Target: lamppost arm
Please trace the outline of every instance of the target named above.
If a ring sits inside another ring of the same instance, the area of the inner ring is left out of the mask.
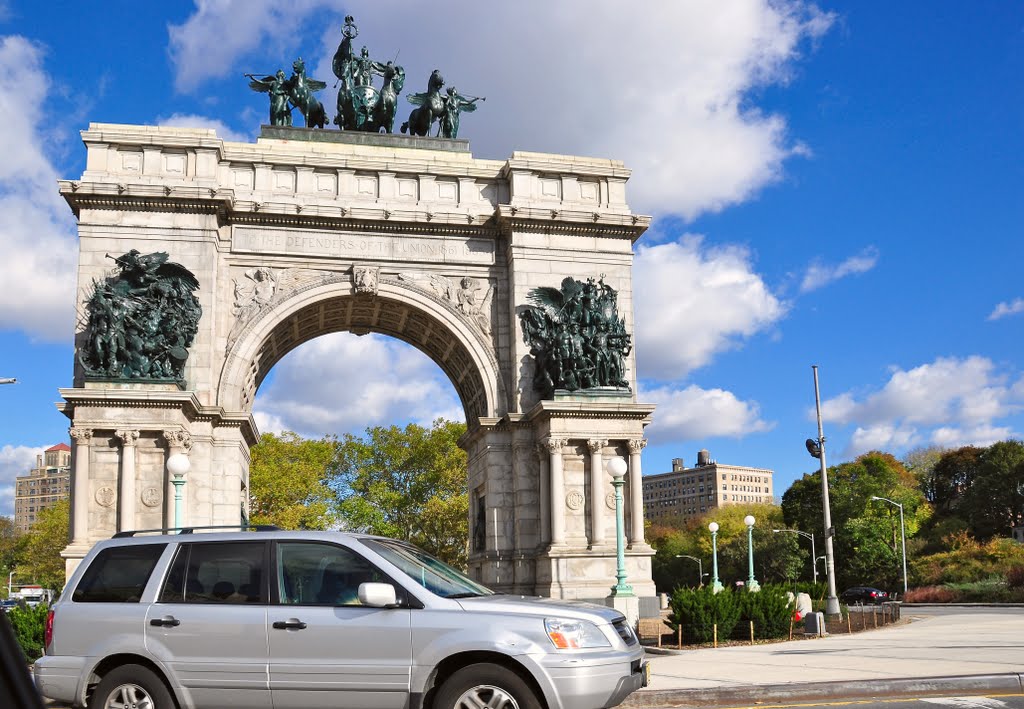
[[[898,508],[900,516],[903,577],[904,597],[908,590],[907,562],[906,551],[906,540],[903,505],[888,498],[877,496],[872,496],[871,500],[877,500],[886,502]]]
[[[704,575],[702,569],[702,560],[699,558],[694,556],[682,554],[677,554],[675,558],[685,558],[690,559],[698,563],[698,571],[699,575],[698,586],[702,585]]]

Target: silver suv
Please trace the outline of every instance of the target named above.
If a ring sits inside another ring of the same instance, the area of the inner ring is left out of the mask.
[[[593,709],[616,706],[647,681],[647,666],[638,639],[620,612],[597,605],[496,594],[409,544],[381,537],[333,532],[291,532],[262,528],[256,532],[217,532],[148,536],[127,532],[97,544],[83,560],[49,614],[44,655],[35,665],[36,684],[45,697],[88,709],[310,709],[319,707],[365,709],[450,709],[476,707],[499,709]]]

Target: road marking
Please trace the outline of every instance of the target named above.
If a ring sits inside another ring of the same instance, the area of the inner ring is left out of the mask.
[[[965,709],[969,707],[981,707],[985,709],[1003,709],[1008,706],[1005,702],[989,697],[944,697],[942,698],[923,698],[921,701],[955,707],[959,707]]]
[[[1007,709],[1008,705],[994,698],[1024,697],[1024,693],[1001,693],[981,696],[959,697],[907,697],[873,698],[839,701],[808,701],[791,704],[774,704],[760,703],[723,707],[718,709],[787,709],[813,707],[855,706],[857,705],[908,702],[926,702],[944,704],[965,709],[969,707],[983,707],[987,709]],[[991,703],[983,703],[989,699]]]

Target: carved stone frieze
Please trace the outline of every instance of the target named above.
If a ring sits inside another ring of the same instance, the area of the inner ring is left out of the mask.
[[[494,294],[494,286],[484,281],[468,276],[459,277],[457,281],[441,274],[415,271],[407,271],[398,273],[398,279],[412,284],[420,289],[431,293],[439,300],[452,306],[466,319],[485,335],[491,336],[491,305]]]
[[[226,350],[230,350],[247,327],[259,319],[262,314],[296,292],[328,283],[342,281],[348,275],[330,271],[299,268],[274,270],[268,267],[257,267],[244,271],[241,278],[234,279],[234,308],[235,320],[227,339]]]
[[[352,273],[353,288],[357,294],[365,294],[376,295],[378,291],[379,275],[379,266],[357,265],[353,266]]]

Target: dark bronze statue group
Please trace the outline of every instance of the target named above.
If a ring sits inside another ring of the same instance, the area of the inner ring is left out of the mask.
[[[631,351],[631,338],[617,312],[617,292],[603,282],[603,277],[597,281],[591,278],[584,282],[568,277],[563,280],[559,289],[547,287],[534,288],[527,296],[533,305],[521,307],[519,315],[525,342],[530,346],[530,353],[534,361],[533,386],[547,399],[557,390],[573,391],[602,388],[628,389],[624,361]]]
[[[166,252],[143,254],[134,249],[115,259],[116,272],[102,281],[94,281],[92,294],[86,304],[88,317],[82,345],[79,349],[79,359],[87,377],[106,379],[136,379],[181,382],[188,351],[196,335],[202,310],[194,292],[200,286],[195,276],[181,265],[169,261]]]
[[[341,41],[332,61],[332,70],[338,80],[337,110],[333,123],[342,130],[392,133],[398,105],[398,97],[404,86],[406,74],[403,67],[391,61],[382,62],[371,59],[366,46],[356,55],[353,43],[358,31],[352,16],[346,16]],[[304,61],[300,58],[293,65],[293,74],[287,78],[283,69],[265,77],[247,73],[250,88],[270,95],[270,124],[274,126],[292,126],[292,110],[299,108],[307,127],[324,128],[327,121],[324,107],[313,93],[327,87],[327,83],[306,77]],[[444,89],[445,80],[436,68],[430,75],[426,92],[410,94],[406,99],[415,106],[406,122],[401,124],[401,132],[427,137],[436,121],[438,138],[458,138],[460,113],[476,111],[477,103],[486,99],[461,95],[454,86]],[[383,79],[379,88],[373,86],[374,76]]]

